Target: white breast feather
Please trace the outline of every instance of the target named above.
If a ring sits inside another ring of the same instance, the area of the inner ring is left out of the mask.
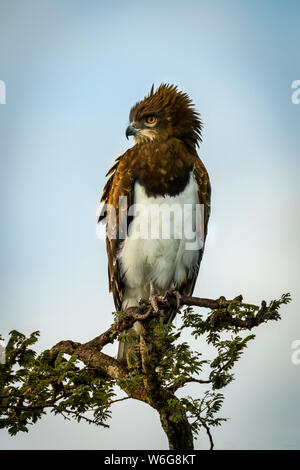
[[[137,213],[133,220],[127,237],[122,244],[119,254],[120,267],[126,285],[122,308],[137,305],[139,298],[148,298],[150,280],[154,283],[157,290],[162,293],[169,289],[172,283],[176,286],[197,266],[199,250],[186,250],[186,243],[193,241],[192,235],[185,236],[183,227],[188,224],[195,233],[195,221],[191,224],[196,206],[199,202],[198,197],[198,188],[194,178],[191,173],[189,181],[184,190],[178,196],[149,197],[142,186],[136,181],[134,190],[135,202],[138,208]],[[155,222],[155,231],[159,239],[141,238],[141,228],[147,227],[147,221],[151,231],[151,210],[158,211],[162,204],[166,204],[174,209],[171,213],[170,230],[170,236],[167,240],[162,238],[162,217],[152,218]],[[184,210],[184,205],[191,205],[193,212]],[[177,238],[182,231],[182,238]],[[152,205],[158,205],[153,210]]]

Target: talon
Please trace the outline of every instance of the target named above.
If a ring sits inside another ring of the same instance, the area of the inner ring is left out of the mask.
[[[157,304],[158,296],[156,295],[154,286],[151,280],[150,283],[150,293],[149,300],[153,310],[157,314],[159,313],[159,309]]]
[[[170,292],[170,294],[175,296],[176,300],[177,310],[179,310],[182,304],[182,297],[178,290],[177,291],[174,282],[172,281],[169,292]]]
[[[182,297],[180,293],[176,290],[173,291],[173,292],[176,298],[177,308],[177,310],[179,310],[181,306],[182,301]]]
[[[156,299],[154,298],[156,297],[150,297],[149,300],[151,304],[151,306],[155,313],[158,314],[159,312],[159,311]]]

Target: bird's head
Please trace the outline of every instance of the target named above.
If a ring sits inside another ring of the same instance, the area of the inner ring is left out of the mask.
[[[201,133],[202,125],[200,118],[187,94],[179,91],[176,86],[167,84],[161,84],[155,92],[153,84],[149,95],[142,100],[136,103],[132,108],[129,115],[130,123],[126,130],[126,137],[133,135],[137,143],[147,142],[158,137],[165,139],[172,136],[184,141],[187,145],[194,146],[201,142]]]

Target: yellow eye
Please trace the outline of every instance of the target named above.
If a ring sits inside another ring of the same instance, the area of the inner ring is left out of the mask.
[[[148,116],[146,119],[146,123],[152,125],[157,121],[156,117],[154,116]]]

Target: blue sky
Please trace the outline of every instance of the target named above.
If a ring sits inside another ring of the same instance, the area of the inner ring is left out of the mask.
[[[14,328],[26,333],[39,329],[41,333],[40,350],[51,346],[61,339],[88,340],[110,325],[113,302],[108,290],[105,245],[96,238],[95,209],[105,183],[105,174],[115,157],[129,148],[125,133],[130,107],[147,93],[153,83],[169,82],[176,84],[191,96],[204,122],[203,142],[199,151],[212,180],[212,212],[206,249],[195,293],[206,297],[224,295],[228,297],[241,293],[253,303],[278,297],[284,292],[292,292],[293,303],[283,309],[284,319],[279,323],[262,326],[236,369],[236,380],[227,388],[223,414],[232,418],[216,434],[216,448],[299,448],[299,387],[300,367],[291,363],[291,342],[300,338],[299,305],[299,172],[300,150],[299,140],[300,106],[292,103],[292,82],[300,78],[299,21],[300,5],[297,0],[286,2],[277,0],[153,1],[110,2],[69,0],[0,0],[0,79],[6,82],[6,105],[0,105],[1,229],[2,262],[1,267],[0,331],[5,337]],[[28,435],[12,438],[0,431],[0,448],[144,448],[146,438],[149,448],[166,448],[166,441],[155,413],[142,404],[133,402],[125,406],[116,405],[110,430],[103,430],[50,417],[37,424]],[[202,449],[206,443],[204,434],[196,444]],[[114,347],[107,351],[116,354]]]

